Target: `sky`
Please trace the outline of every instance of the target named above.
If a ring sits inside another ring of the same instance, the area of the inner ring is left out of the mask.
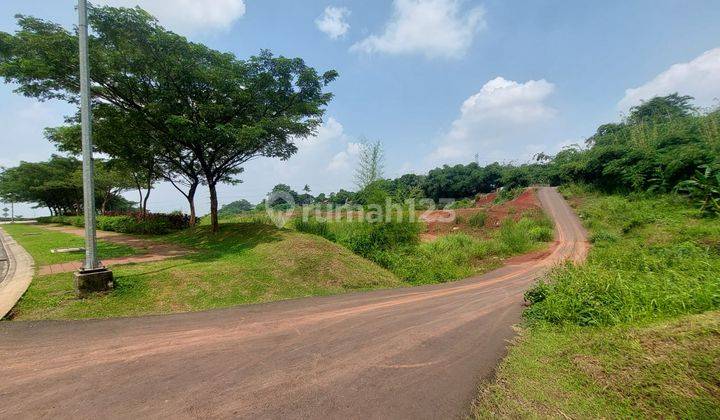
[[[315,194],[353,188],[353,171],[362,140],[381,141],[385,152],[385,177],[395,177],[408,172],[420,173],[445,164],[469,163],[477,158],[481,163],[502,162],[527,163],[537,152],[554,153],[593,134],[598,125],[619,120],[630,107],[654,96],[677,92],[694,96],[699,106],[718,106],[720,87],[720,1],[651,0],[587,2],[570,1],[448,0],[95,0],[95,4],[142,7],[154,14],[162,25],[199,43],[246,58],[266,48],[279,55],[301,58],[320,71],[335,69],[341,76],[328,87],[335,97],[328,107],[323,125],[314,137],[298,141],[300,151],[287,161],[259,157],[245,165],[240,184],[219,187],[220,204],[244,198],[256,204],[277,183],[286,183],[299,191],[307,183]],[[15,86],[4,84],[0,86],[0,166],[13,166],[21,161],[45,161],[55,150],[42,134],[44,128],[61,124],[65,115],[74,114],[74,107],[57,101],[41,102],[12,93]],[[15,32],[15,15],[19,13],[51,20],[70,28],[77,18],[72,0],[1,0],[0,5],[0,31]],[[183,197],[169,186],[160,183],[150,196],[150,211],[187,210]],[[19,204],[17,212],[25,216],[42,215],[45,210]],[[200,191],[197,204],[200,214],[209,211],[208,192]],[[126,197],[137,200],[131,191]]]

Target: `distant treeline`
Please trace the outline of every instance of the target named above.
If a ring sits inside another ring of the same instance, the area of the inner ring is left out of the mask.
[[[583,145],[573,145],[565,148],[554,156],[542,153],[535,156],[534,162],[520,165],[494,163],[484,166],[475,163],[448,165],[431,170],[427,175],[407,174],[395,179],[380,179],[358,192],[342,190],[327,195],[298,194],[282,183],[273,190],[289,191],[296,199],[296,204],[327,204],[331,205],[360,204],[383,201],[386,196],[400,203],[408,198],[461,199],[493,191],[501,187],[510,188],[524,187],[536,184],[560,185],[568,183],[584,183],[606,192],[652,192],[660,193],[673,191],[678,185],[697,176],[706,169],[715,177],[720,177],[720,109],[704,113],[692,105],[692,97],[674,94],[663,97],[656,97],[631,109],[627,117],[621,122],[602,125]]]
[[[567,147],[555,155],[538,154],[533,163],[518,165],[492,163],[486,167],[474,163],[436,168],[424,176],[409,174],[393,180],[381,181],[389,193],[417,190],[429,198],[462,198],[492,191],[500,187],[523,187],[535,184],[561,185],[567,183],[584,183],[606,192],[670,192],[684,181],[691,179],[708,167],[716,175],[720,164],[720,111],[702,112],[693,106],[691,97],[674,94],[664,97],[657,97],[631,109],[629,115],[621,122],[602,125],[584,144]]]

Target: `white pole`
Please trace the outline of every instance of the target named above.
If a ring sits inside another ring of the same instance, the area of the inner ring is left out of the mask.
[[[97,258],[95,222],[94,173],[92,141],[90,84],[89,69],[87,11],[87,0],[78,0],[79,26],[78,24],[79,41],[81,108],[82,149],[83,161],[83,185],[84,207],[85,242],[86,255],[83,270],[94,270],[101,267]]]

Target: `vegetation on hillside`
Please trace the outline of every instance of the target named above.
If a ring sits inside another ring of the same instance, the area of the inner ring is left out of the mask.
[[[420,243],[418,235],[422,228],[419,223],[402,220],[379,221],[375,222],[338,220],[333,221],[312,219],[308,220],[296,219],[292,223],[297,230],[321,236],[336,242],[390,270],[403,280],[415,284],[425,284],[445,282],[463,278],[497,267],[500,263],[502,258],[527,252],[541,247],[544,243],[553,239],[553,223],[543,215],[538,213],[528,213],[515,222],[511,217],[503,221],[501,227],[486,240],[463,233],[453,233],[428,243]]]
[[[658,417],[715,418],[720,414],[718,357],[720,314],[690,315],[720,309],[720,225],[715,218],[703,217],[679,195],[605,195],[572,186],[563,190],[575,205],[590,231],[592,246],[587,263],[577,266],[568,265],[552,272],[546,280],[526,294],[532,305],[524,312],[529,324],[500,367],[496,380],[483,388],[475,409],[478,417],[530,417],[559,416],[575,418]]]

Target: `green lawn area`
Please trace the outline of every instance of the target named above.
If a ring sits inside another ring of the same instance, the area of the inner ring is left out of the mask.
[[[100,318],[191,311],[309,296],[336,294],[349,291],[404,286],[403,282],[386,270],[340,246],[318,237],[259,223],[223,224],[217,236],[210,234],[208,225],[166,236],[163,240],[195,248],[196,254],[160,262],[115,267],[116,288],[109,293],[84,299],[76,299],[73,289],[72,273],[36,277],[28,290],[14,310],[15,320]]]
[[[589,229],[593,246],[586,265],[559,268],[527,296],[534,304],[525,311],[526,322],[520,336],[499,368],[496,379],[482,387],[474,411],[476,417],[531,418],[543,417],[566,418],[658,418],[720,418],[720,250],[720,221],[702,217],[680,197],[607,196],[565,189]]]
[[[84,253],[62,253],[54,254],[50,252],[52,249],[84,247],[84,239],[76,235],[44,229],[35,225],[25,224],[6,224],[1,227],[32,255],[37,267],[58,263],[84,260]],[[122,257],[136,254],[136,250],[129,246],[107,242],[100,240],[98,244],[98,254],[101,259]]]

